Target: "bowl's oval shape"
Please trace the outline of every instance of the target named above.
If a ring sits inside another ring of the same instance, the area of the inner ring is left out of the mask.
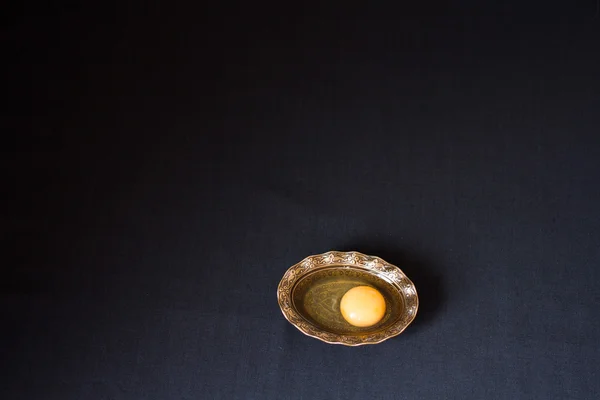
[[[285,318],[303,333],[328,343],[354,346],[379,343],[401,333],[415,318],[418,307],[418,298],[415,286],[398,267],[392,265],[378,257],[365,255],[358,252],[343,252],[332,251],[308,257],[288,269],[279,284],[277,293],[280,307]],[[355,327],[345,321],[340,311],[340,301],[344,294],[353,287],[365,285],[377,289],[384,297],[386,304],[386,311],[382,319],[372,327]]]

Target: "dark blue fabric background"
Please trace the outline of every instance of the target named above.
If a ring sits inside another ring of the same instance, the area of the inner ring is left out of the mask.
[[[11,9],[3,18],[10,102],[5,119],[15,133],[4,148],[3,171],[7,172],[3,230],[8,270],[1,280],[2,330],[0,395],[2,399],[512,399],[594,399],[600,396],[600,211],[600,21],[594,0],[577,2],[484,4],[476,2],[404,4],[378,9],[281,4],[271,7],[134,4],[93,8],[74,5]],[[415,283],[422,302],[418,317],[405,333],[380,345],[352,348],[328,345],[303,335],[283,319],[276,301],[276,286],[286,269],[306,256],[331,250],[356,250],[381,257],[401,267]]]

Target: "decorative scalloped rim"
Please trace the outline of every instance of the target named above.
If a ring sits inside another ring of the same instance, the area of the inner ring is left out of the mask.
[[[331,344],[339,344],[349,346],[357,346],[369,344],[377,344],[402,333],[415,318],[418,310],[418,297],[415,286],[405,274],[397,267],[376,256],[370,256],[354,251],[348,252],[330,251],[325,253],[307,257],[287,270],[280,282],[277,291],[278,303],[285,318],[304,334]],[[383,331],[365,335],[345,335],[325,332],[304,319],[295,308],[291,299],[291,292],[298,280],[308,272],[331,266],[343,266],[348,265],[371,271],[397,288],[404,300],[406,306],[404,317]]]

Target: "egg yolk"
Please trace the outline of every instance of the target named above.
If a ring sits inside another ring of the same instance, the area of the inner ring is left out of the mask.
[[[381,320],[385,314],[386,308],[385,299],[379,291],[369,286],[357,286],[345,293],[341,300],[340,306],[340,310],[345,320],[352,325],[359,327],[367,327],[375,324]]]

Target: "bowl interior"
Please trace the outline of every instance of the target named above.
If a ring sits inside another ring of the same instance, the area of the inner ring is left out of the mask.
[[[399,288],[375,272],[358,266],[350,266],[342,265],[323,268],[311,272],[300,278],[292,290],[291,296],[294,308],[307,322],[324,331],[335,334],[348,335],[364,335],[384,331],[402,318],[405,311],[405,306],[403,298],[399,292]],[[380,291],[386,302],[386,312],[381,321],[371,327],[355,327],[345,321],[340,311],[340,304],[342,296],[351,288],[364,285],[370,286]]]

